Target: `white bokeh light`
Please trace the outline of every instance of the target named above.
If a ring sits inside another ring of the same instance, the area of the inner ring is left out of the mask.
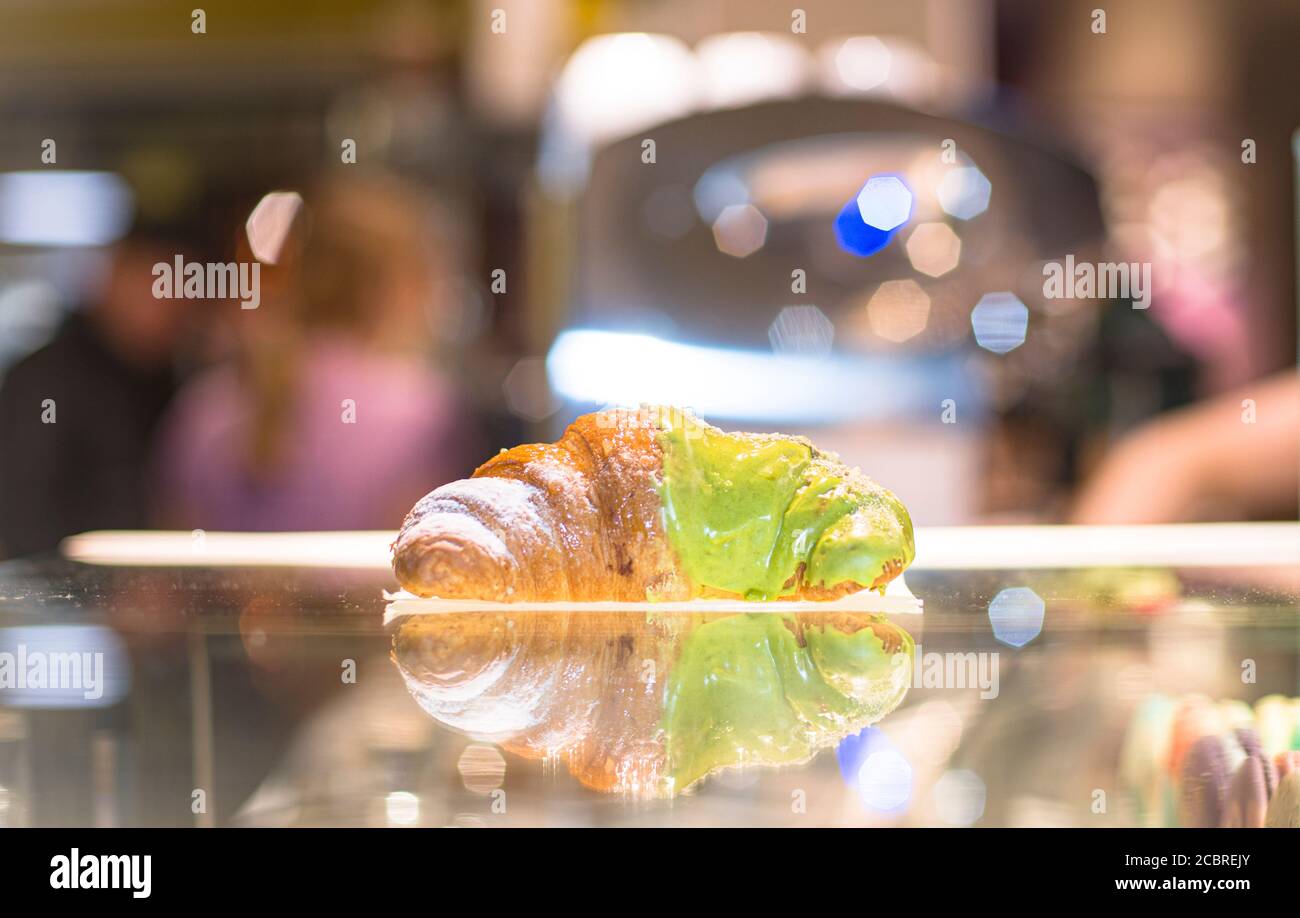
[[[899,750],[892,748],[886,748],[870,753],[858,771],[858,789],[866,805],[873,809],[886,812],[898,810],[909,802],[912,788],[912,767]]]
[[[1027,334],[1029,315],[1027,307],[1012,293],[1004,291],[985,294],[971,312],[972,331],[979,346],[994,353],[1005,354],[1015,349],[1024,343]]]
[[[936,194],[945,213],[962,220],[972,219],[987,210],[991,195],[991,183],[977,167],[968,166],[949,169],[940,181],[936,190]]]
[[[20,171],[0,173],[0,243],[14,245],[60,246],[96,246],[113,242],[127,231],[135,207],[131,189],[122,177],[114,173],[57,169],[46,171]]]
[[[385,812],[386,822],[391,826],[410,826],[418,823],[420,815],[420,802],[418,797],[410,792],[402,791],[397,791],[388,794],[385,798]]]
[[[855,36],[845,40],[834,53],[834,66],[836,75],[847,89],[862,92],[875,89],[883,85],[889,78],[891,62],[891,52],[880,39],[874,36]]]
[[[295,191],[274,191],[263,196],[247,218],[245,229],[251,252],[259,262],[272,265],[277,264],[293,223],[303,203],[303,198]]]
[[[991,601],[988,612],[995,638],[1002,643],[1018,648],[1025,646],[1041,633],[1045,617],[1045,603],[1032,589],[1025,587],[1003,589]]]
[[[564,126],[591,144],[625,136],[644,126],[670,121],[693,110],[699,100],[698,62],[689,48],[677,38],[661,34],[619,33],[593,36],[578,47],[568,60],[555,84],[555,98]]]
[[[886,232],[893,230],[905,223],[911,215],[913,195],[900,178],[886,175],[873,177],[867,181],[857,196],[858,208],[863,220],[867,225]]]
[[[695,50],[703,83],[703,94],[706,102],[715,107],[737,107],[772,98],[787,98],[800,94],[808,81],[810,66],[809,55],[801,45],[790,37],[777,33],[743,32],[709,36],[700,41]]]
[[[769,328],[768,335],[774,352],[782,354],[830,354],[834,340],[834,326],[830,319],[815,305],[784,306]]]
[[[966,827],[973,825],[983,816],[986,797],[986,789],[984,783],[977,774],[970,770],[958,769],[945,772],[936,782],[932,792],[936,811],[940,819],[948,825]]]

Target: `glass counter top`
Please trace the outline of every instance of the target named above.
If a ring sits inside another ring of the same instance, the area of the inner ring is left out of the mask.
[[[1153,705],[1210,707],[1229,720],[1263,699],[1300,696],[1300,525],[1115,528],[1002,527],[918,531],[918,561],[905,577],[922,613],[825,611],[709,613],[475,610],[386,619],[386,534],[101,534],[72,539],[63,555],[0,563],[0,825],[520,826],[549,825],[1113,826],[1166,823],[1169,813],[1149,800],[1165,747],[1143,733]],[[1272,699],[1282,718],[1300,713]]]

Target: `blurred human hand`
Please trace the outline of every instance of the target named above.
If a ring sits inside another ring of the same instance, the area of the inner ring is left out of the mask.
[[[1107,456],[1083,488],[1075,504],[1072,522],[1087,524],[1135,524],[1233,518],[1297,519],[1297,491],[1300,481],[1300,378],[1293,368],[1236,391],[1156,419],[1119,443]]]

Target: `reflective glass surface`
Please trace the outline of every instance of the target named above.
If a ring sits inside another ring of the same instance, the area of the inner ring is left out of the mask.
[[[906,580],[925,612],[889,617],[813,611],[793,616],[481,611],[416,616],[384,624],[387,571],[295,567],[94,565],[49,557],[0,564],[0,825],[957,825],[1162,825],[1160,741],[1145,742],[1143,720],[1161,698],[1175,706],[1201,694],[1227,713],[1271,695],[1299,695],[1300,615],[1293,570],[1279,567],[1018,569],[910,571]]]

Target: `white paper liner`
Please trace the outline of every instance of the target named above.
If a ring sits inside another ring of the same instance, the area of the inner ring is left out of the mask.
[[[406,616],[476,612],[572,612],[741,613],[855,612],[894,615],[923,613],[923,603],[912,594],[901,576],[888,584],[885,595],[866,590],[828,601],[784,600],[761,602],[709,599],[669,602],[648,602],[612,601],[578,602],[571,601],[503,603],[479,600],[422,598],[405,591],[382,593],[387,603],[384,619],[385,626]]]

